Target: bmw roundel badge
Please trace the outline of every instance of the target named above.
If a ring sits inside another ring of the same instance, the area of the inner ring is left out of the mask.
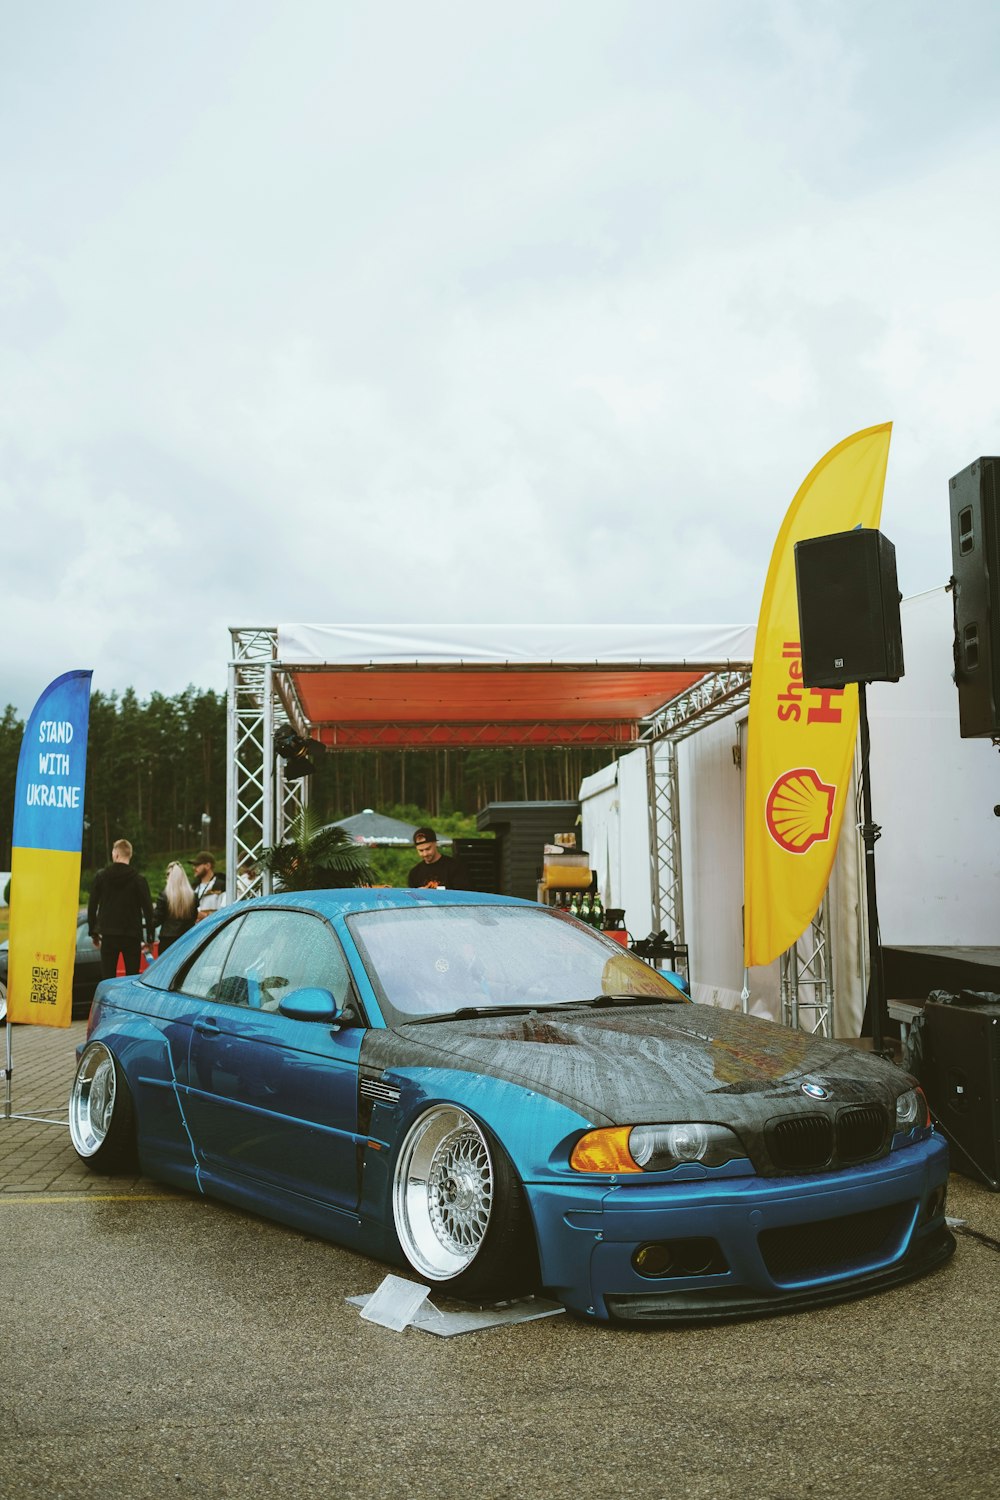
[[[815,1083],[807,1082],[800,1085],[802,1092],[809,1097],[815,1099],[821,1099],[826,1100],[829,1096],[829,1091],[823,1087]]]

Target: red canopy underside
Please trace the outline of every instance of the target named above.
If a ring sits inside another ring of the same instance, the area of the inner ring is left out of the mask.
[[[324,668],[317,670],[287,669],[312,734],[328,746],[345,749],[447,747],[490,747],[567,745],[614,746],[636,742],[640,724],[703,677],[707,668],[683,669],[576,666],[474,668],[424,665],[410,667]]]

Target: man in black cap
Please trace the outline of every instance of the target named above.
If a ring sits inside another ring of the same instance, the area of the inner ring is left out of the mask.
[[[421,827],[414,832],[413,842],[422,862],[409,871],[407,881],[409,888],[454,888],[458,883],[455,861],[439,852],[436,832],[431,827]]]
[[[201,921],[226,904],[226,892],[225,881],[220,875],[216,875],[214,857],[207,851],[197,853],[193,861],[195,877],[193,887],[197,905],[197,921]]]

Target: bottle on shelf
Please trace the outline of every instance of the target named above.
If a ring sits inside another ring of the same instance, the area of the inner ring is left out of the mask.
[[[569,906],[569,914],[574,917],[579,917],[580,913],[578,896],[574,890]]]
[[[599,894],[595,894],[592,904],[592,916],[593,924],[597,929],[601,929],[604,924],[604,907]]]

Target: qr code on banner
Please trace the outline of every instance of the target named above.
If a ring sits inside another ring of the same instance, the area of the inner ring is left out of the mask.
[[[34,965],[32,969],[30,1003],[56,1005],[58,994],[59,968]]]

